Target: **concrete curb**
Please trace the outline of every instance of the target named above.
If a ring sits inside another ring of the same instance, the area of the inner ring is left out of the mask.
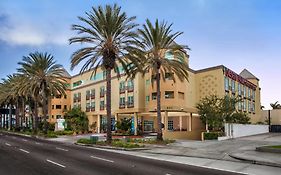
[[[229,154],[229,156],[235,159],[247,162],[254,164],[260,165],[264,165],[269,166],[281,168],[281,164],[270,162],[255,160],[239,156],[233,154]]]
[[[99,148],[106,149],[116,150],[129,151],[137,151],[146,150],[150,150],[147,148],[122,148],[118,147],[106,146],[96,145],[90,144],[76,143],[78,142],[74,143],[75,145],[84,146]]]
[[[1,131],[1,132],[10,134],[15,135],[26,137],[31,138],[35,138],[43,140],[46,140],[46,138],[35,135],[29,135],[15,132],[5,131]]]

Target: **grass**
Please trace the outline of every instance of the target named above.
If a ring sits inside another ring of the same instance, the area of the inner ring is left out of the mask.
[[[281,145],[274,145],[272,146],[267,146],[268,148],[281,149]]]
[[[116,139],[112,140],[112,141],[111,145],[108,145],[107,142],[103,141],[98,141],[96,142],[90,139],[82,138],[78,140],[77,143],[90,144],[104,146],[110,146],[122,148],[139,148],[144,147],[144,145],[140,145],[136,143],[126,142],[125,142],[121,140]]]
[[[175,141],[175,140],[168,139],[162,140],[164,141],[159,141],[155,139],[129,139],[129,141],[135,143],[150,144],[166,145],[172,143],[176,142]]]

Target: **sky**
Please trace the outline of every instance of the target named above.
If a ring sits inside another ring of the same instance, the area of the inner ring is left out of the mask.
[[[80,45],[69,45],[68,39],[76,35],[70,28],[72,24],[79,24],[78,16],[85,16],[85,12],[90,11],[91,7],[100,5],[117,3],[130,16],[136,16],[138,24],[143,24],[147,18],[153,21],[156,19],[164,20],[173,24],[173,31],[180,31],[184,33],[175,40],[180,44],[187,45],[191,48],[190,55],[190,68],[197,70],[200,69],[220,65],[224,65],[239,74],[245,68],[260,79],[261,95],[261,102],[264,107],[269,108],[269,104],[277,101],[281,102],[281,61],[280,57],[281,45],[281,1],[277,0],[165,0],[58,0],[0,0],[0,78],[5,78],[7,74],[13,74],[18,66],[17,63],[30,53],[35,51],[51,53],[55,58],[59,64],[61,64],[73,75],[79,72],[79,67],[70,72],[70,58],[72,53],[77,49],[83,47]]]

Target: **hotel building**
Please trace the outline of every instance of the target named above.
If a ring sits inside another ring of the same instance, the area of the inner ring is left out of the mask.
[[[238,74],[222,65],[200,70],[193,70],[188,67],[189,79],[182,82],[176,77],[174,82],[171,73],[167,73],[164,80],[160,81],[161,99],[162,123],[164,124],[163,133],[163,138],[184,139],[201,139],[201,132],[205,130],[205,126],[201,121],[197,113],[196,105],[202,98],[212,94],[215,94],[221,97],[225,95],[233,96],[237,96],[243,100],[237,106],[238,110],[248,113],[253,123],[260,121],[261,116],[260,111],[260,96],[259,79],[245,69],[239,74]],[[157,130],[156,103],[156,84],[152,85],[151,79],[154,76],[149,72],[144,76],[138,75],[132,80],[127,80],[123,74],[119,79],[113,71],[112,76],[112,116],[111,120],[112,126],[112,131],[116,130],[115,124],[117,120],[124,118],[132,118],[135,135],[139,132],[153,132]],[[50,110],[52,116],[63,117],[63,110],[72,107],[81,107],[87,114],[90,124],[95,123],[97,133],[105,132],[107,122],[105,104],[106,93],[105,92],[106,88],[105,71],[98,69],[95,76],[91,76],[93,72],[89,71],[75,76],[69,77],[70,89],[67,93],[66,99],[60,98],[56,99],[52,99]],[[166,57],[173,59],[171,55],[167,52]],[[185,59],[189,60],[187,53]],[[121,73],[125,72],[120,67]],[[61,105],[57,110],[57,104]]]

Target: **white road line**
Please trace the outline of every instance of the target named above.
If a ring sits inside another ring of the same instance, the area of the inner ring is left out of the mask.
[[[37,142],[35,142],[35,144],[39,145],[43,145],[41,143]]]
[[[30,152],[23,149],[18,149],[21,151],[29,154]]]
[[[4,143],[6,144],[4,145],[11,146],[9,143]]]
[[[92,158],[105,161],[109,162],[114,163],[114,161],[102,158],[94,156],[89,156]]]
[[[46,161],[55,165],[59,166],[63,168],[67,167],[63,165],[56,162],[52,161],[48,159]]]
[[[67,149],[63,149],[63,148],[56,147],[57,150],[68,151]]]
[[[26,139],[22,139],[22,141],[27,142],[27,140]]]

